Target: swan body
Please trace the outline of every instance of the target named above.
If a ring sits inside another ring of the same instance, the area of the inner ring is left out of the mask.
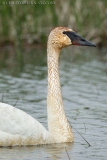
[[[0,103],[0,146],[9,146],[24,145],[28,145],[43,144],[47,144],[49,140],[50,141],[53,141],[53,139],[51,135],[45,128],[42,124],[41,124],[35,119],[26,113],[14,107],[4,103]],[[50,138],[51,136],[51,140]]]
[[[64,47],[71,45],[82,45],[95,46],[95,45],[88,41],[87,41],[78,35],[72,30],[65,27],[57,27],[51,31],[49,37],[48,36],[47,51],[48,73],[48,90],[47,101],[48,123],[48,130],[46,130],[44,126],[41,124],[35,119],[26,113],[10,105],[4,103],[0,103],[0,146],[12,146],[33,145],[48,144],[52,143],[71,142],[74,140],[74,139],[72,131],[65,114],[64,109],[62,98],[60,83],[59,74],[59,60],[60,50]]]

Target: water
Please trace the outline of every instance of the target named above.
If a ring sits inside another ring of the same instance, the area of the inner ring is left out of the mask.
[[[95,49],[82,48],[78,47],[77,50],[72,49],[74,53],[79,53],[77,54],[71,54],[71,49],[65,49],[61,55],[60,71],[62,90],[64,102],[65,107],[66,115],[72,126],[73,131],[75,139],[74,145],[73,143],[56,144],[26,147],[16,147],[0,148],[0,159],[11,160],[34,160],[32,159],[41,160],[65,160],[69,159],[74,160],[106,160],[107,156],[107,64],[105,60],[106,56],[102,54],[97,54]],[[35,118],[40,122],[47,128],[46,96],[47,94],[47,77],[46,54],[46,50],[37,48],[35,54],[35,49],[31,51],[26,51],[20,63],[15,60],[11,54],[6,51],[5,54],[8,55],[1,59],[2,64],[0,70],[0,95],[4,102],[13,105],[16,103],[17,99],[19,99],[16,105],[17,108],[21,109],[29,114]],[[78,130],[91,145],[90,148],[88,145],[76,131],[75,128]]]

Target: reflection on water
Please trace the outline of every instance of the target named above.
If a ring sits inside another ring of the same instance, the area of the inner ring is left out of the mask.
[[[101,160],[106,159],[107,155],[107,143],[106,139],[107,131],[107,63],[102,61],[102,57],[95,53],[95,49],[91,49],[86,51],[84,47],[81,51],[79,46],[73,53],[80,52],[77,54],[71,54],[71,48],[67,50],[62,50],[60,62],[61,60],[60,69],[61,83],[64,102],[66,114],[72,126],[74,126],[86,139],[91,145],[89,148],[86,143],[74,129],[73,130],[75,138],[75,144],[70,143],[47,145],[27,147],[20,147],[0,148],[0,159],[25,160],[29,159],[30,160],[34,159],[45,160],[57,160],[61,159],[62,160],[69,159],[66,152],[66,148],[71,159],[76,160]],[[19,99],[16,107],[23,110],[35,118],[43,124],[47,129],[46,95],[47,97],[47,76],[46,55],[46,51],[43,49],[34,49],[33,51],[29,51],[25,52],[23,56],[23,60],[20,65],[20,58],[16,61],[17,57],[14,55],[10,55],[10,53],[4,53],[8,56],[0,56],[0,63],[1,61],[0,70],[0,94],[2,99],[2,93],[4,93],[3,101],[12,105]],[[19,58],[21,52],[19,52]]]
[[[59,144],[45,145],[37,146],[21,147],[12,147],[4,148],[0,148],[0,159],[2,156],[2,159],[14,160],[18,160],[23,159],[23,160],[32,159],[30,160],[34,159],[38,159],[36,160],[42,159],[46,160],[48,159],[57,160],[61,159],[65,160],[63,159],[68,159],[67,153],[65,152],[70,152],[72,150],[73,144],[74,143],[62,143],[64,144]]]

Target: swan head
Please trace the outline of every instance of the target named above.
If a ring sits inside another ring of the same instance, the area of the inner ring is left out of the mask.
[[[84,39],[84,38],[77,34],[71,29],[64,27],[57,27],[55,28],[51,31],[48,39],[48,43],[52,43],[51,44],[54,48],[61,49],[68,46],[72,45],[87,46],[96,47],[96,45],[91,42]]]

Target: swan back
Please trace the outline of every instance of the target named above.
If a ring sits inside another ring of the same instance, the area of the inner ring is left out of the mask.
[[[4,146],[21,145],[27,145],[42,144],[49,143],[47,142],[50,136],[49,132],[45,129],[46,128],[35,119],[26,113],[21,110],[9,105],[4,103],[0,103],[0,146]]]

